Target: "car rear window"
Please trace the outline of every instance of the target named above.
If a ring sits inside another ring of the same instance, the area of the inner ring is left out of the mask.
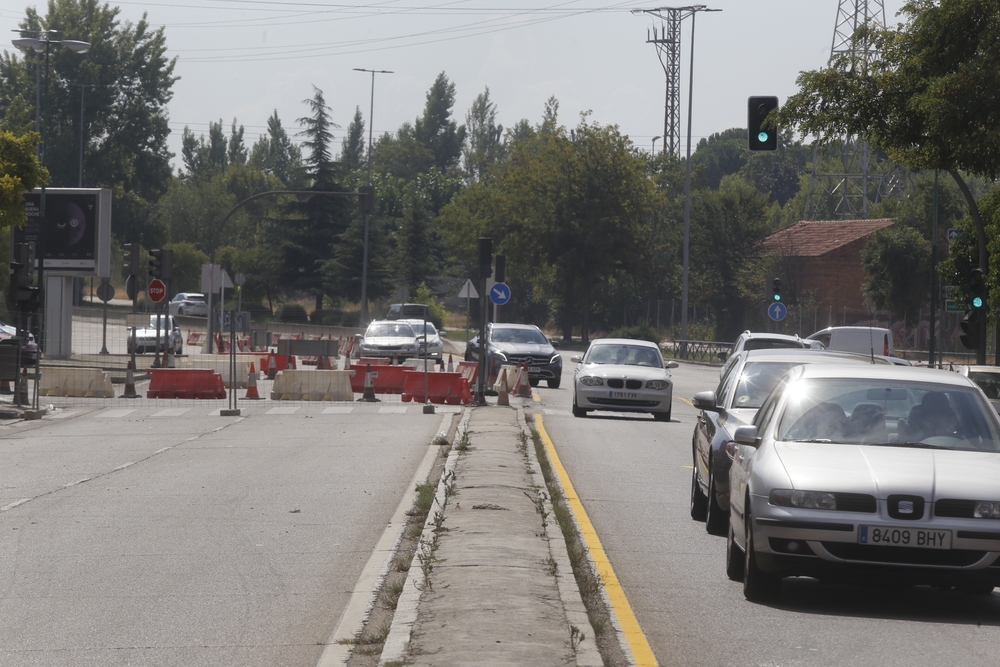
[[[799,341],[775,339],[748,339],[744,345],[744,350],[773,349],[801,349],[805,346]]]

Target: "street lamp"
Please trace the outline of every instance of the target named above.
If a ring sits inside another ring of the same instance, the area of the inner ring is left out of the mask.
[[[361,294],[361,325],[367,326],[368,320],[367,295],[367,278],[370,212],[366,209],[364,221],[363,260]],[[372,165],[371,158],[373,123],[374,89],[375,74],[389,74],[395,72],[384,70],[375,70],[360,68],[352,68],[356,71],[372,73],[371,96],[369,122],[369,131],[367,165],[367,183],[370,188],[372,184]]]
[[[654,136],[652,140],[651,152],[651,156],[655,156],[655,143],[662,137],[660,136]]]

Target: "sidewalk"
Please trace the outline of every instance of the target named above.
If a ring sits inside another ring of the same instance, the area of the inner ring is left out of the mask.
[[[553,516],[522,408],[492,406],[467,410],[450,455],[402,595],[379,664],[403,664],[427,667],[470,665],[488,666],[559,665],[597,666],[603,664],[568,561],[565,542]]]

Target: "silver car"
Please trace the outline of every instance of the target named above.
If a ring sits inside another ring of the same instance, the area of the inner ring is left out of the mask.
[[[751,600],[766,599],[779,593],[782,576],[809,576],[825,581],[912,585],[927,584],[986,594],[1000,582],[1000,420],[979,387],[954,372],[904,367],[813,364],[795,367],[781,380],[759,410],[752,424],[737,428],[729,451],[732,456],[727,575],[743,582],[744,595]]]
[[[177,355],[183,354],[183,337],[178,323],[173,315],[163,315],[149,314],[149,326],[137,328],[133,342],[132,327],[127,328],[127,349],[130,354],[133,350],[138,354],[157,351],[164,352],[169,348]]]
[[[657,421],[669,421],[671,417],[672,393],[673,385],[669,369],[679,367],[676,361],[664,362],[658,346],[648,341],[629,339],[597,339],[592,341],[584,357],[575,356],[570,359],[577,363],[574,375],[574,391],[572,412],[575,417],[584,417],[592,410],[651,413]]]
[[[419,350],[419,354],[421,358],[425,357],[440,361],[443,357],[443,343],[441,339],[440,334],[432,322],[415,319],[408,319],[406,320],[397,320],[409,324],[417,335],[418,342],[420,346]],[[425,325],[426,327],[426,342],[424,341]]]
[[[402,321],[395,321],[383,320],[370,323],[363,337],[360,348],[362,357],[384,357],[395,358],[400,361],[418,356],[418,342],[414,331],[410,324]]]
[[[207,317],[208,307],[206,295],[198,293],[177,293],[169,303],[169,308],[170,314],[185,316],[194,316]]]

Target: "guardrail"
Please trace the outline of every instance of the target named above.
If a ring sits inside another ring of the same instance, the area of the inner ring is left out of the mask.
[[[662,349],[666,353],[674,358],[715,363],[723,363],[718,353],[723,352],[728,353],[732,348],[732,342],[682,340],[677,340],[664,345]]]

